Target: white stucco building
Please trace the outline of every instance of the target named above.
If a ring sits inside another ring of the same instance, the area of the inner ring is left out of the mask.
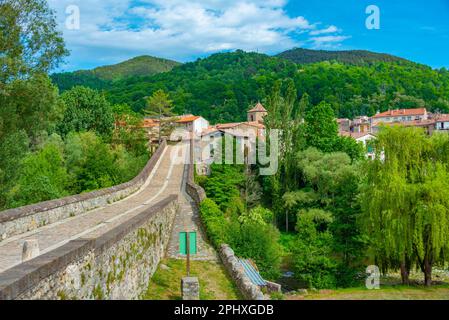
[[[449,132],[449,114],[445,114],[440,116],[435,119],[435,130]]]
[[[209,126],[209,122],[207,120],[200,116],[186,115],[180,117],[180,119],[176,121],[176,128],[181,129],[188,130],[186,131],[200,135],[205,129],[206,131]]]

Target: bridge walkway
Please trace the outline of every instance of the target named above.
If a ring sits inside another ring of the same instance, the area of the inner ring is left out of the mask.
[[[111,204],[40,228],[35,230],[12,237],[0,242],[0,273],[21,263],[22,255],[22,249],[24,241],[34,239],[38,240],[40,250],[40,254],[44,254],[80,237],[93,237],[105,233],[118,225],[142,212],[171,194],[180,194],[182,187],[184,168],[184,164],[176,164],[171,161],[171,153],[173,149],[178,147],[168,145],[152,173],[144,185],[139,191],[124,199]]]

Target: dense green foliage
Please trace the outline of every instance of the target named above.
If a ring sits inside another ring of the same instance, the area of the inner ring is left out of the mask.
[[[115,65],[99,67],[92,70],[92,74],[103,80],[116,80],[132,76],[147,76],[170,71],[176,66],[180,65],[180,63],[165,59],[148,56],[140,56]]]
[[[338,135],[338,127],[330,105],[323,102],[311,107],[308,95],[304,95],[300,101],[295,100],[293,80],[287,80],[283,83],[277,82],[266,104],[269,113],[265,120],[268,130],[282,128],[279,157],[279,171],[274,175],[263,178],[264,199],[274,212],[278,228],[292,232],[291,224],[296,226],[293,244],[284,248],[293,258],[293,266],[297,279],[309,286],[321,288],[352,285],[355,280],[354,274],[359,271],[364,253],[364,246],[361,233],[356,222],[356,217],[360,210],[357,204],[359,178],[357,174],[357,163],[363,159],[363,147]]]
[[[24,0],[16,1],[4,0],[0,4],[0,78],[0,208],[4,208],[7,200],[7,195],[19,178],[19,164],[26,156],[29,150],[35,150],[45,137],[54,130],[55,122],[60,119],[63,106],[59,100],[57,90],[51,83],[46,73],[58,65],[67,53],[64,47],[63,39],[55,29],[56,23],[53,12],[49,8],[46,2],[42,0]],[[34,159],[27,158],[26,164],[30,166]],[[42,155],[37,161],[44,160],[47,155]]]
[[[56,29],[56,22],[53,11],[49,7],[45,0],[3,0],[0,4],[0,66],[0,92],[4,95],[5,85],[19,79],[25,79],[37,74],[44,74],[56,67],[67,54],[61,34]]]
[[[114,81],[135,76],[149,76],[169,71],[181,64],[174,61],[148,56],[139,56],[115,65],[99,67],[92,70],[83,70],[74,72],[58,73],[51,76],[52,80],[57,83],[61,91],[65,91],[70,89],[75,86],[80,85],[86,86],[95,89],[105,89],[111,87]]]
[[[104,96],[92,89],[84,87],[74,87],[74,88],[62,94],[61,97],[65,105],[64,117],[61,122],[58,123],[57,130],[60,135],[65,136],[70,132],[74,131],[76,132],[93,130],[98,134],[106,137],[111,135],[114,128],[114,118],[111,105],[106,100]]]
[[[432,265],[443,265],[447,259],[449,239],[449,164],[448,160],[449,142],[449,135],[439,134],[429,137],[420,129],[412,128],[396,128],[384,128],[376,142],[377,160],[367,163],[364,189],[362,195],[363,214],[361,218],[370,237],[373,253],[380,266],[385,270],[401,268],[404,283],[408,283],[408,275],[412,267],[416,265],[421,269],[425,276],[425,285],[431,285]],[[380,154],[384,152],[385,158]]]
[[[292,249],[294,260],[294,270],[299,280],[305,282],[308,287],[321,288],[335,288],[337,285],[337,262],[332,258],[333,238],[332,233],[328,230],[328,226],[332,221],[332,215],[328,212],[317,209],[311,209],[302,211],[298,213],[298,220],[296,228],[298,233]]]
[[[327,61],[304,65],[299,65],[284,59],[259,54],[237,51],[232,53],[215,54],[210,57],[176,67],[170,72],[149,76],[136,76],[117,81],[106,88],[107,96],[112,103],[127,103],[136,111],[142,110],[146,105],[145,98],[161,88],[168,93],[175,106],[175,114],[190,113],[201,115],[213,122],[231,122],[245,120],[248,108],[259,100],[264,101],[269,98],[273,86],[276,80],[288,78],[293,79],[297,98],[307,93],[309,97],[310,106],[315,106],[324,101],[330,104],[336,116],[352,118],[359,115],[372,115],[393,108],[427,107],[431,111],[449,112],[449,72],[445,69],[433,70],[429,67],[396,59],[377,59],[369,64],[355,65]],[[61,83],[55,74],[53,80],[62,88],[72,87],[67,82]],[[103,88],[100,81],[94,88]],[[93,85],[89,79],[85,85]],[[78,80],[73,85],[80,84]]]
[[[69,181],[63,157],[63,151],[60,144],[55,141],[53,142],[49,140],[41,149],[35,153],[28,154],[22,161],[19,173],[19,178],[16,184],[8,194],[7,206],[12,207],[16,207],[32,203],[36,203],[43,200],[60,198],[67,195],[66,187]]]
[[[299,64],[308,64],[326,61],[332,61],[354,65],[366,65],[379,62],[400,62],[407,63],[407,60],[386,54],[375,53],[373,52],[361,50],[339,51],[313,50],[301,48],[293,48],[295,49],[288,50],[277,55],[277,57],[283,58]]]
[[[245,174],[244,166],[230,165],[215,165],[212,168],[211,176],[207,178],[202,177],[199,182],[205,188],[208,198],[202,202],[200,209],[202,220],[205,225],[208,236],[216,248],[225,243],[229,244],[238,256],[253,259],[256,263],[264,276],[271,279],[276,279],[279,275],[280,259],[279,232],[271,223],[273,219],[273,215],[270,210],[261,207],[249,208],[245,205],[245,196],[246,180],[251,179],[249,174]]]
[[[71,194],[75,194],[113,186],[131,180],[138,173],[148,160],[147,151],[137,156],[130,154],[121,144],[109,145],[93,132],[85,132],[81,133],[71,132],[64,141],[56,133],[49,137],[43,144],[38,146],[39,150],[28,154],[17,164],[18,170],[18,179],[14,181],[11,188],[6,195],[6,207],[16,207],[62,197]]]

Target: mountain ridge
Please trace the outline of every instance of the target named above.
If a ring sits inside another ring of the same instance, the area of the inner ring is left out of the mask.
[[[72,71],[72,72],[55,73],[51,75],[52,81],[57,84],[61,91],[69,90],[72,87],[78,85],[82,85],[101,90],[110,87],[113,82],[136,76],[150,76],[170,71],[175,67],[183,64],[172,60],[145,55],[141,55],[116,64],[100,66],[93,69]]]
[[[376,52],[365,50],[336,50],[332,51],[326,50],[313,50],[301,48],[294,48],[275,55],[275,57],[286,59],[298,64],[308,64],[326,61],[335,61],[346,64],[355,65],[365,65],[378,62],[387,62],[410,63],[416,63],[406,59],[389,54]]]

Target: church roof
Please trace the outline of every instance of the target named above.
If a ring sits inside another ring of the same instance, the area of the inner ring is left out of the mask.
[[[259,101],[256,106],[248,112],[267,112],[267,111]]]

